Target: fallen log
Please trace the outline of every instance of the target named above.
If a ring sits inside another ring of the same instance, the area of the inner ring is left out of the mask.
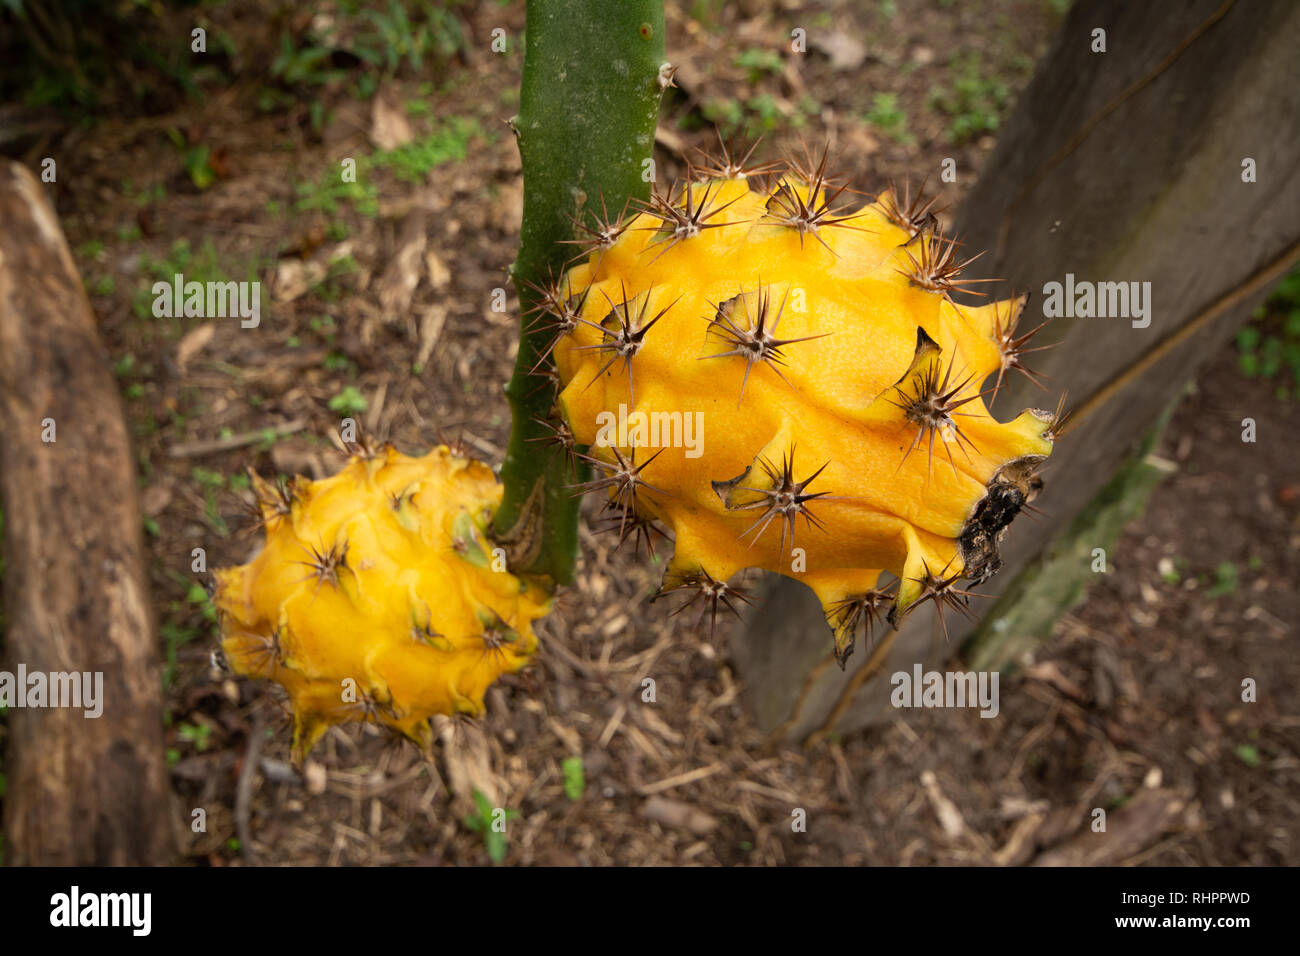
[[[0,703],[9,706],[4,809],[5,863],[16,865],[150,865],[171,862],[176,856],[163,738],[160,662],[146,584],[136,479],[122,407],[78,272],[43,186],[24,166],[0,159],[0,504],[4,511],[4,632],[0,660]]]

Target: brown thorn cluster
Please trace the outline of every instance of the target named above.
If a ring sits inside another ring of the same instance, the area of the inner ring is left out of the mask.
[[[376,694],[369,691],[361,691],[356,702],[345,702],[343,709],[350,719],[362,722],[381,723],[399,720],[401,715],[391,701],[381,701]]]
[[[587,211],[594,221],[594,225],[588,225],[583,217],[570,217],[576,230],[582,233],[582,237],[569,240],[560,240],[562,244],[578,245],[583,255],[599,250],[602,254],[613,246],[627,229],[629,222],[627,218],[628,202],[624,204],[623,208],[617,217],[611,218],[602,192],[600,199],[601,211],[598,215],[592,208]]]
[[[926,468],[926,475],[930,475],[935,458],[935,435],[942,441],[954,474],[958,473],[952,450],[948,445],[948,435],[953,436],[962,452],[970,461],[970,451],[979,451],[957,424],[957,416],[969,416],[970,412],[956,411],[968,402],[974,402],[980,393],[961,398],[956,397],[970,383],[972,376],[968,376],[956,385],[952,385],[953,363],[949,362],[943,378],[939,378],[939,365],[931,364],[915,382],[915,392],[909,395],[899,386],[893,386],[903,401],[886,400],[895,407],[901,408],[905,419],[917,426],[917,432],[898,464],[899,469],[921,442],[928,438]]]
[[[479,636],[484,646],[482,657],[491,654],[499,667],[505,668],[505,657],[503,648],[507,645],[514,644],[519,638],[518,632],[509,626],[507,622],[493,609],[487,607],[486,612],[488,620],[482,622],[484,626]]]
[[[445,636],[434,630],[430,624],[420,625],[412,623],[411,634],[413,641],[432,645],[433,639],[442,638]]]
[[[650,293],[647,289],[636,316],[632,316],[632,307],[625,287],[621,282],[623,302],[616,304],[606,295],[611,307],[609,315],[599,324],[580,317],[578,321],[602,332],[605,339],[597,345],[577,347],[581,351],[602,351],[610,354],[610,358],[593,377],[592,383],[605,373],[621,358],[624,363],[624,369],[628,375],[630,404],[635,405],[632,360],[641,347],[646,333],[677,303],[676,298],[647,322],[646,317],[649,309]],[[612,319],[617,325],[612,329],[608,326]]]
[[[924,571],[921,577],[910,579],[922,585],[922,593],[911,606],[916,607],[928,600],[934,603],[946,639],[949,639],[943,611],[945,607],[955,610],[971,621],[976,620],[976,616],[969,606],[969,597],[989,597],[971,591],[957,588],[956,583],[962,576],[962,571],[947,577],[944,576],[951,562],[943,567],[938,574],[933,573],[927,563],[922,560]]]
[[[1064,392],[1060,397],[1051,421],[1043,433],[1043,437],[1054,442],[1064,433],[1066,424],[1073,413],[1073,409],[1069,411],[1064,410],[1068,392]]]
[[[538,374],[562,339],[573,333],[581,320],[581,312],[585,305],[590,289],[585,289],[575,297],[566,296],[558,283],[553,282],[543,285],[530,285],[539,295],[537,303],[530,311],[537,313],[530,326],[530,331],[545,329],[554,333],[550,341],[541,351],[535,364],[530,370],[530,374]]]
[[[915,285],[928,291],[940,293],[956,308],[951,296],[955,292],[978,295],[985,295],[969,287],[978,284],[999,281],[994,279],[960,279],[959,275],[964,268],[984,255],[983,251],[962,261],[958,259],[956,252],[961,243],[937,232],[925,234],[918,245],[918,254],[914,255],[910,249],[903,249],[911,263],[910,268],[895,270],[907,278]]]
[[[979,392],[961,399],[956,396],[972,381],[970,376],[955,385],[951,385],[953,366],[951,360],[941,379],[937,363],[931,364],[915,383],[915,391],[909,395],[899,386],[895,387],[902,400],[886,399],[902,410],[907,421],[917,426],[917,432],[899,464],[899,470],[913,451],[928,437],[927,476],[931,473],[934,445],[937,435],[943,442],[955,475],[959,472],[948,446],[947,436],[952,435],[969,460],[969,450],[978,451],[957,425],[955,417],[969,414],[955,410],[979,397]]]
[[[710,201],[716,188],[714,183],[704,184],[698,205],[695,198],[696,184],[687,179],[679,197],[680,206],[674,202],[671,196],[660,193],[657,189],[652,192],[650,202],[640,204],[640,210],[658,220],[660,224],[649,228],[661,234],[648,244],[648,249],[657,245],[664,245],[661,255],[677,243],[698,236],[703,230],[725,226],[732,223],[710,221],[738,200],[736,198],[720,205]]]
[[[338,442],[342,452],[350,457],[355,457],[363,461],[368,461],[378,457],[387,448],[387,443],[371,435],[362,427],[361,422],[354,422],[354,431],[355,439],[351,441],[344,439],[341,426],[338,435]]]
[[[814,163],[809,156],[803,164],[793,159],[787,160],[792,172],[808,188],[806,198],[790,185],[782,181],[770,195],[766,204],[766,219],[771,222],[796,229],[799,235],[801,249],[805,235],[812,235],[829,251],[834,252],[818,231],[825,227],[838,227],[868,231],[861,227],[846,225],[856,215],[834,205],[848,188],[847,183],[833,181],[826,173],[828,151],[823,151],[820,161]]]
[[[915,197],[911,196],[910,177],[905,182],[901,202],[894,181],[890,181],[887,201],[882,204],[885,215],[895,224],[909,233],[908,244],[924,233],[932,233],[938,230],[938,214],[948,207],[934,207],[939,198],[937,194],[925,200],[925,187],[927,181],[923,181]]]
[[[634,510],[629,511],[622,506],[612,505],[602,510],[614,513],[603,519],[603,524],[593,529],[597,533],[618,532],[619,536],[617,546],[622,547],[630,538],[633,542],[634,553],[639,559],[642,542],[646,544],[648,555],[655,555],[655,541],[656,537],[666,541],[668,537],[665,531],[651,518]]]
[[[390,508],[395,511],[399,511],[405,503],[413,498],[414,492],[411,488],[412,486],[405,489],[389,493],[387,496],[387,501]]]
[[[554,393],[558,393],[562,384],[558,373],[553,367],[537,368],[529,374],[540,380],[540,384],[529,393],[529,398],[546,389],[550,389]]]
[[[547,317],[555,315],[563,310],[568,298],[564,295],[561,282],[555,278],[553,271],[548,269],[548,277],[542,282],[525,281],[525,286],[536,294],[536,300],[524,313],[525,317],[530,317],[523,330],[530,332],[548,323]]]
[[[604,472],[602,476],[575,486],[575,496],[589,492],[611,489],[613,493],[602,507],[601,513],[618,511],[620,519],[620,534],[625,535],[629,515],[638,513],[638,494],[642,488],[661,495],[667,493],[645,481],[641,474],[665,449],[660,450],[638,466],[635,462],[635,447],[628,459],[624,457],[617,447],[610,447],[616,460],[614,464],[586,454],[577,456]]]
[[[531,420],[546,429],[548,434],[525,439],[530,443],[540,443],[552,447],[553,451],[558,450],[565,456],[567,469],[571,477],[576,475],[577,466],[576,439],[566,419],[558,413],[553,413],[551,418],[535,417]]]
[[[837,634],[848,633],[848,643],[836,650],[837,661],[843,671],[849,656],[854,650],[859,623],[863,625],[865,640],[869,646],[873,641],[876,626],[882,621],[881,609],[893,603],[893,595],[889,588],[874,588],[859,595],[847,598],[832,605],[831,610],[833,628]]]
[[[694,625],[698,627],[707,612],[710,616],[710,637],[715,636],[717,616],[720,608],[724,608],[739,618],[739,610],[732,599],[752,606],[753,602],[743,589],[713,578],[706,570],[701,570],[688,575],[672,587],[660,591],[654,599],[679,591],[690,590],[694,592],[685,603],[672,612],[670,616],[676,616],[703,598],[706,604]]]
[[[252,652],[246,652],[246,656],[251,660],[256,671],[274,673],[283,661],[282,635],[283,631],[281,626],[277,625],[271,633],[266,635],[257,635],[259,642],[257,647]]]
[[[298,497],[291,484],[276,476],[272,482],[262,482],[259,475],[250,466],[247,470],[250,480],[250,484],[254,489],[254,501],[250,502],[241,496],[240,502],[242,509],[248,516],[251,523],[240,532],[246,536],[266,530],[272,520],[287,517],[291,514],[293,505]],[[257,489],[270,485],[273,496],[263,497]]]
[[[798,156],[791,152],[784,152],[785,164],[790,173],[809,186],[819,184],[826,189],[835,189],[836,196],[845,191],[858,192],[849,188],[849,178],[826,172],[829,159],[829,145],[824,147],[819,160],[811,151],[805,142],[802,147],[802,155]]]
[[[795,449],[793,445],[784,455],[780,467],[765,458],[759,458],[759,464],[774,487],[768,488],[741,487],[737,490],[754,492],[762,496],[759,501],[735,506],[736,510],[764,509],[764,513],[741,536],[754,532],[754,544],[772,522],[778,518],[781,522],[781,535],[779,564],[785,559],[787,536],[793,549],[796,520],[801,515],[809,526],[824,530],[824,525],[807,507],[808,502],[825,497],[828,493],[806,493],[805,489],[823,472],[830,462],[825,463],[803,481],[796,481],[794,461]]]
[[[1049,321],[1045,321],[1030,331],[1020,336],[1014,335],[1014,302],[1004,317],[995,302],[994,338],[1001,355],[1001,362],[995,384],[992,390],[992,397],[996,396],[1003,382],[1006,372],[1014,369],[1019,371],[1024,375],[1037,387],[1046,390],[1037,373],[1025,366],[1021,360],[1022,356],[1035,352],[1050,349],[1053,345],[1046,345],[1029,348],[1024,347]]]
[[[720,155],[716,157],[711,156],[703,150],[697,150],[703,158],[703,163],[697,166],[691,165],[690,174],[703,179],[741,180],[768,173],[776,167],[776,163],[769,163],[752,166],[748,165],[750,159],[762,141],[761,136],[742,153],[724,139],[720,129],[715,129],[719,141]]]
[[[314,578],[317,582],[315,593],[319,593],[321,586],[328,581],[334,587],[340,587],[339,572],[343,570],[351,570],[347,562],[349,544],[345,538],[341,543],[335,543],[323,551],[312,546],[306,547],[312,560],[296,562],[305,565],[311,569],[308,579]]]
[[[731,348],[713,355],[701,356],[699,360],[735,356],[745,358],[746,366],[737,406],[741,404],[750,373],[755,363],[764,362],[789,385],[779,367],[787,364],[781,349],[785,346],[822,337],[829,333],[790,339],[777,339],[774,334],[781,318],[789,294],[784,295],[773,316],[771,309],[770,290],[760,288],[757,295],[756,315],[746,327],[741,327],[732,317],[738,303],[744,300],[741,294],[720,303],[707,331],[718,336]]]
[[[451,438],[440,424],[434,429],[439,444],[446,447],[453,456],[467,458],[472,456],[472,448],[465,439],[463,425],[459,430],[455,438]]]

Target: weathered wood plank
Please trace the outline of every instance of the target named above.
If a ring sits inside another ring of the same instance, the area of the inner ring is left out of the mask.
[[[1076,2],[957,218],[969,250],[988,249],[973,274],[998,276],[1036,295],[1023,322],[1038,324],[1045,283],[1065,280],[1150,282],[1150,321],[1110,318],[1058,318],[1039,337],[1059,344],[1034,365],[1050,377],[1051,400],[1021,380],[998,396],[994,412],[1006,418],[1025,405],[1050,405],[1061,389],[1080,410],[1075,428],[1057,445],[1040,501],[1046,520],[1013,526],[1003,546],[1006,567],[985,589],[997,591],[1096,495],[1124,456],[1205,358],[1221,348],[1270,286],[1300,257],[1300,60],[1295,55],[1300,6],[1283,0],[1250,3],[1198,0],[1177,4],[1136,4],[1115,0]],[[888,713],[888,675],[921,659],[936,664],[952,655],[969,628],[949,615],[949,644],[929,614],[914,614],[867,678],[868,654],[849,660],[850,674],[825,666],[830,644],[815,603],[800,585],[783,580],[769,591],[734,650],[761,725],[793,738],[863,726]],[[1107,53],[1092,53],[1093,30],[1105,29]],[[1243,160],[1254,159],[1257,182],[1243,182]]]

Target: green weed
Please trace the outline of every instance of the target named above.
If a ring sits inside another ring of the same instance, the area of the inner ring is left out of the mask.
[[[997,130],[1010,100],[1010,89],[1005,82],[992,76],[983,75],[984,62],[979,52],[969,51],[954,57],[949,63],[953,81],[951,89],[935,87],[929,93],[928,104],[949,117],[948,139],[955,145],[959,145],[981,134]]]
[[[328,405],[329,409],[345,417],[354,417],[366,411],[368,407],[368,402],[364,395],[353,385],[346,385],[341,392],[329,400]]]
[[[564,791],[569,800],[577,802],[583,795],[586,788],[586,782],[583,758],[579,756],[571,756],[564,759],[561,764],[563,779]]]
[[[519,813],[512,809],[494,808],[486,796],[476,787],[472,794],[476,807],[476,812],[465,817],[464,822],[467,828],[482,835],[488,855],[492,862],[498,864],[504,861],[507,854],[508,840],[505,830],[508,820],[519,818]]]
[[[762,81],[766,75],[777,76],[784,70],[784,60],[779,54],[769,50],[758,48],[751,48],[736,54],[733,58],[733,62],[737,67],[746,70],[748,84],[754,85]]]
[[[873,95],[871,110],[865,116],[866,121],[897,142],[907,145],[915,141],[908,129],[908,121],[905,111],[899,106],[897,94],[878,92]]]
[[[1238,366],[1245,377],[1279,381],[1274,393],[1279,400],[1288,400],[1300,392],[1300,269],[1284,278],[1265,305],[1256,310],[1250,323],[1237,333]]]

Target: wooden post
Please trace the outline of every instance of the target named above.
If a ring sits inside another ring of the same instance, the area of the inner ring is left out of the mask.
[[[1034,295],[1022,324],[1026,331],[1042,321],[1046,282],[1150,282],[1150,321],[1109,318],[1056,318],[1038,338],[1060,343],[1033,366],[1050,376],[1051,397],[1022,380],[998,395],[993,412],[1005,420],[1024,406],[1052,406],[1059,391],[1068,390],[1076,426],[1056,445],[1040,501],[1046,520],[1016,522],[1004,542],[1005,568],[981,591],[1005,591],[1019,572],[1099,493],[1121,461],[1205,358],[1224,346],[1251,309],[1300,256],[1300,63],[1293,40],[1300,32],[1300,6],[1286,0],[1194,0],[1178,4],[1129,3],[1124,0],[1085,0],[1075,3],[956,219],[968,253],[985,249],[972,274],[1001,277]],[[783,579],[768,592],[733,649],[760,724],[781,736],[797,740],[862,727],[889,714],[889,675],[918,661],[938,667],[959,648],[969,627],[947,615],[951,642],[945,642],[930,613],[915,613],[876,655],[859,651],[844,674],[830,661],[830,637],[811,596],[799,585]],[[1018,636],[984,634],[980,660],[1006,662],[997,644]],[[1238,421],[1252,411],[1229,409]]]
[[[0,500],[4,509],[4,602],[6,623],[0,672],[102,674],[102,692],[92,706],[12,706],[8,712],[7,791],[4,802],[5,863],[20,865],[164,864],[175,858],[169,784],[164,761],[160,663],[146,587],[135,473],[120,401],[77,270],[42,185],[25,167],[0,159]],[[83,688],[95,693],[94,676]]]

